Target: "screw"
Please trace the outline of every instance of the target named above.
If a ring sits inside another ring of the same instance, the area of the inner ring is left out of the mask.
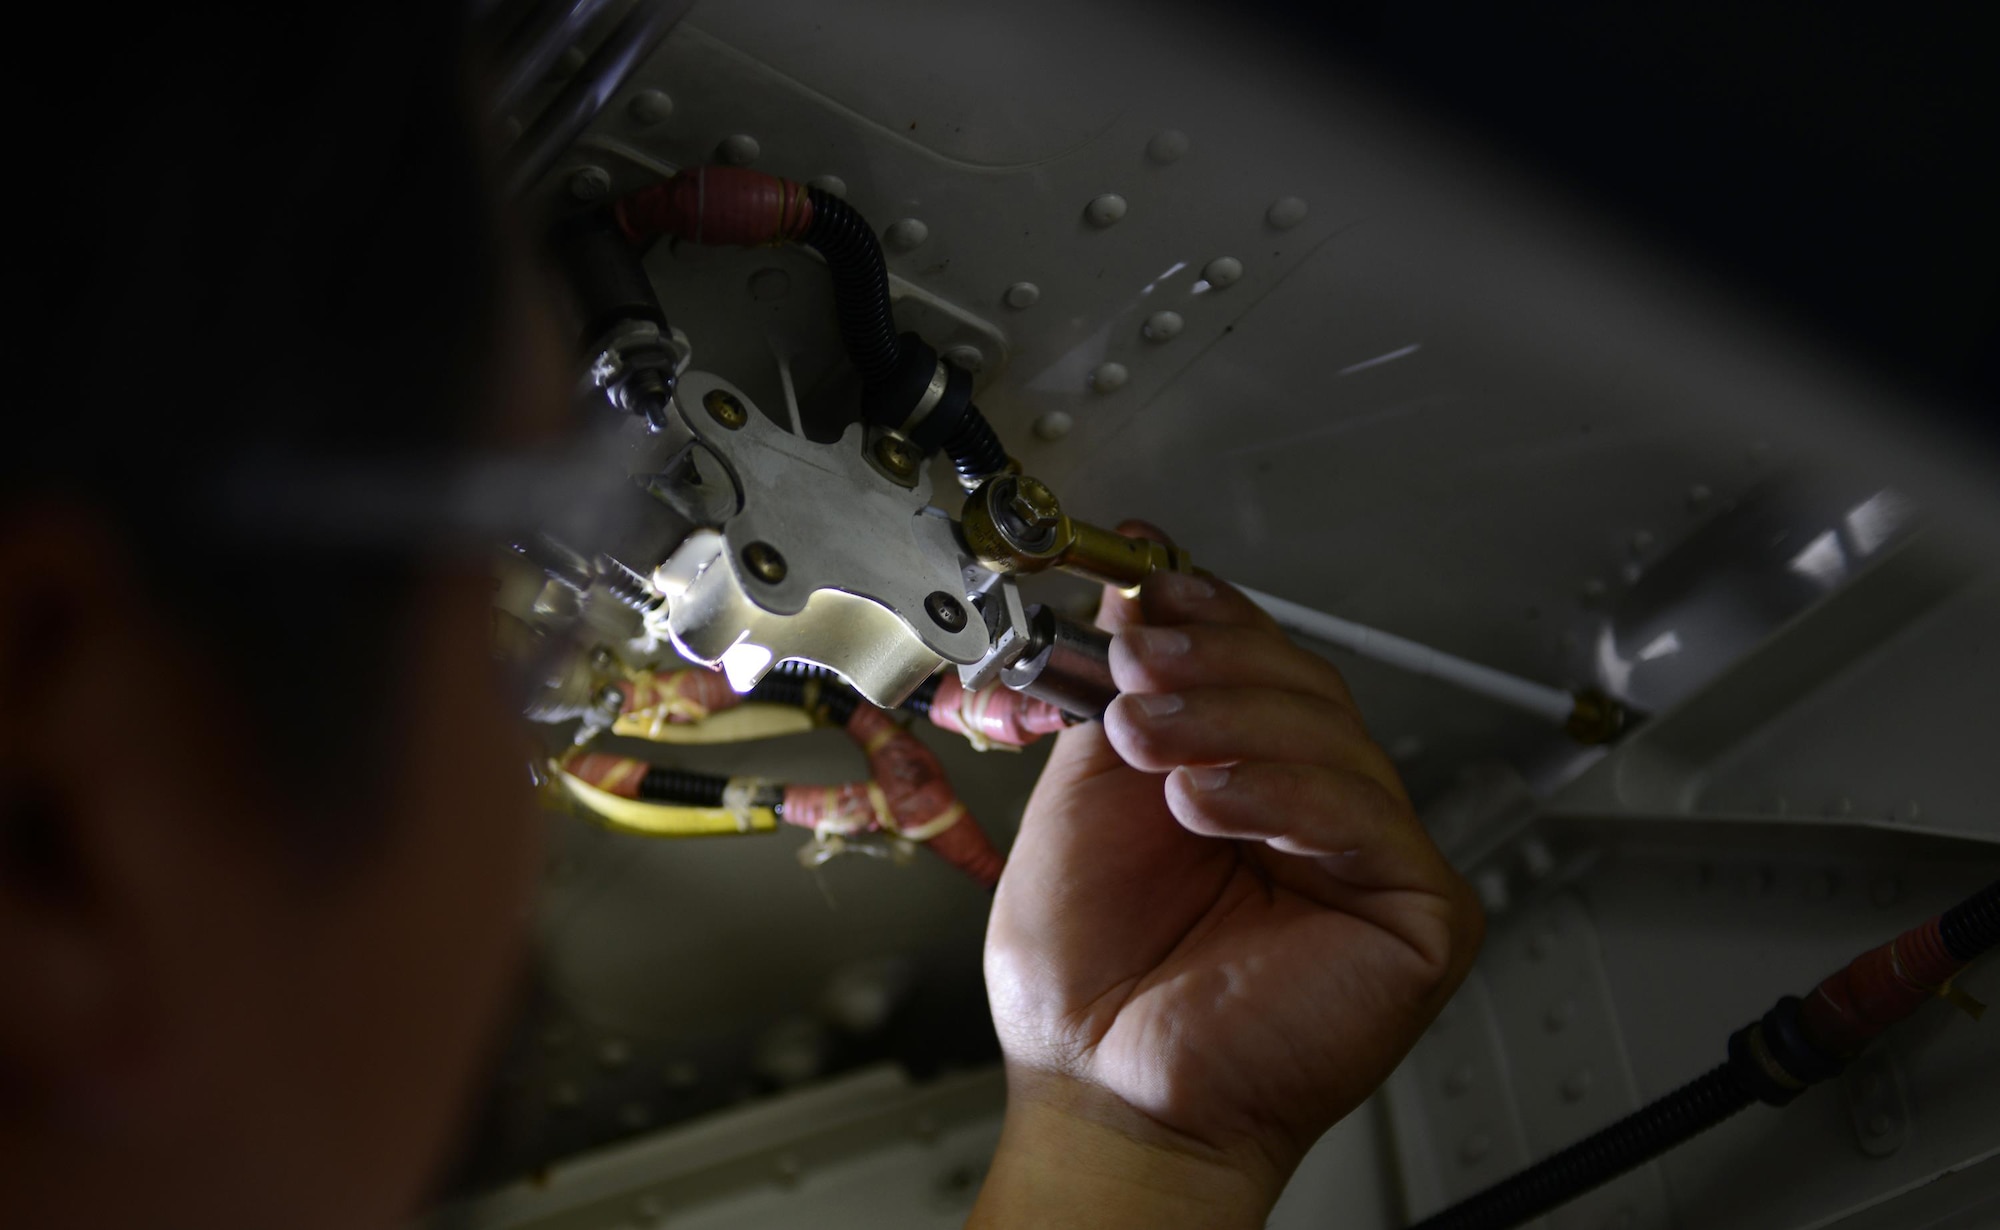
[[[717,422],[730,430],[739,430],[747,421],[747,412],[741,401],[723,389],[714,389],[703,396],[703,405]]]
[[[1039,531],[1055,529],[1060,523],[1062,512],[1054,493],[1038,480],[1024,476],[1017,479],[1009,498],[1008,507],[1030,529]]]
[[[935,591],[925,599],[925,609],[934,622],[948,632],[958,632],[966,626],[967,616],[963,605],[951,595],[942,591]]]
[[[783,581],[787,574],[787,565],[781,554],[767,543],[759,541],[748,544],[742,551],[742,558],[745,564],[758,579],[770,584],[776,584]]]
[[[918,469],[919,455],[906,439],[893,435],[884,435],[877,443],[875,450],[876,456],[885,468],[898,478],[906,479],[914,476]]]

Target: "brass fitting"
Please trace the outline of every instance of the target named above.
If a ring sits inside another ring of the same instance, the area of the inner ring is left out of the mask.
[[[1615,741],[1623,732],[1631,716],[1624,706],[1599,690],[1590,689],[1575,693],[1575,706],[1565,725],[1565,731],[1577,742],[1588,745],[1606,744]]]
[[[1194,572],[1188,553],[1166,544],[1128,536],[1069,518],[1048,486],[1029,476],[1002,475],[988,480],[969,496],[959,524],[966,547],[985,568],[1001,574],[1030,573],[1056,568],[1098,583],[1133,590],[1155,571]]]

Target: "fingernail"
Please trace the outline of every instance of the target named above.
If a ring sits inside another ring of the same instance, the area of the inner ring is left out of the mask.
[[[1226,767],[1209,767],[1181,766],[1176,770],[1191,789],[1201,792],[1211,792],[1219,790],[1226,786],[1230,777],[1230,770]]]
[[[1156,719],[1165,717],[1178,712],[1184,708],[1185,703],[1182,697],[1176,694],[1134,694],[1133,701],[1146,717]]]
[[[1174,572],[1154,573],[1154,578],[1171,601],[1193,602],[1214,598],[1216,590],[1208,579],[1191,574]]]
[[[1133,649],[1140,655],[1146,657],[1170,657],[1186,653],[1191,648],[1191,639],[1185,632],[1171,628],[1135,626],[1123,633],[1131,640]]]

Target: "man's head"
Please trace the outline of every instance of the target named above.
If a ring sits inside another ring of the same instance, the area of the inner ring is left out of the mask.
[[[60,106],[36,108],[30,166],[88,168],[42,193],[34,276],[17,280],[17,402],[0,486],[0,1225],[356,1226],[398,1217],[437,1161],[508,979],[535,846],[523,756],[491,667],[489,589],[479,562],[364,546],[288,545],[217,513],[216,484],[266,460],[433,460],[521,429],[557,384],[548,336],[529,309],[481,166],[458,6],[358,3],[257,34],[187,11],[59,16],[23,42],[77,61]]]

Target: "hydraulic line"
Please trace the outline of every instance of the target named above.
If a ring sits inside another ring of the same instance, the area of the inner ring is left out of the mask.
[[[1621,731],[1627,714],[1613,701],[1597,692],[1573,693],[1491,668],[1422,644],[1240,585],[1235,587],[1289,631],[1425,677],[1430,677],[1564,726],[1580,742],[1608,742]]]
[[[639,0],[510,149],[502,186],[507,196],[515,199],[540,180],[625,83],[634,69],[651,54],[692,6],[694,0]]]
[[[532,89],[544,79],[565,51],[574,45],[595,18],[607,8],[609,0],[559,0],[536,13],[511,47],[501,53],[500,59],[506,64],[494,93],[493,115],[503,117],[515,109]]]
[[[887,270],[878,239],[869,223],[853,206],[827,192],[745,168],[703,166],[687,169],[666,181],[637,190],[614,203],[613,210],[628,237],[638,244],[662,235],[707,245],[756,246],[793,242],[811,246],[825,260],[834,284],[836,307],[844,348],[861,379],[864,416],[873,425],[902,432],[925,452],[941,448],[951,459],[963,485],[970,487],[1010,466],[1004,447],[970,397],[971,375],[942,359],[916,335],[896,333]]]
[[[1974,960],[2000,945],[2000,882],[1994,882],[1956,906],[1860,956],[1826,978],[1806,997],[1783,996],[1766,1015],[1730,1036],[1727,1062],[1571,1147],[1415,1225],[1411,1230],[1509,1230],[1645,1163],[1757,1102],[1783,1107],[1811,1086],[1836,1075],[1881,1032],[1938,996],[1948,997],[1951,980]]]

